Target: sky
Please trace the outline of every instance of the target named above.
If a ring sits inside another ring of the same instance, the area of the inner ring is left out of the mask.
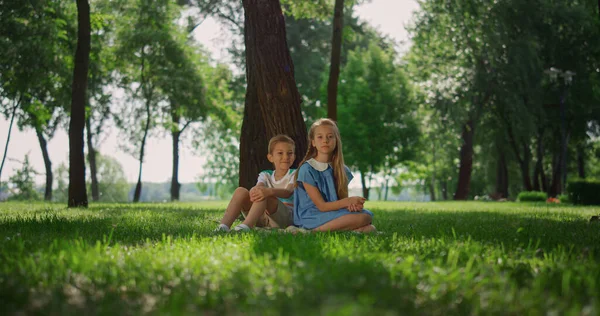
[[[399,47],[399,51],[405,51],[409,44],[408,35],[404,26],[411,21],[412,12],[418,9],[417,0],[372,0],[355,8],[355,13],[362,19],[399,42],[404,43]],[[41,174],[35,180],[40,184],[44,182],[44,164],[38,141],[34,131],[30,129],[21,131],[14,124],[6,160],[0,180],[5,181],[13,174],[15,169],[19,169],[25,155],[29,153],[29,159],[35,170]],[[147,152],[143,167],[142,181],[147,182],[164,182],[169,180],[171,176],[172,156],[172,141],[168,135],[164,134],[150,138],[147,148]],[[232,35],[227,33],[215,20],[209,18],[197,29],[194,35],[196,39],[209,50],[213,59],[224,62],[228,61],[225,48]],[[137,160],[119,149],[118,144],[119,131],[115,129],[110,129],[106,138],[97,150],[106,155],[116,158],[122,165],[128,181],[137,182],[139,164]],[[202,167],[206,159],[187,147],[180,147],[180,168],[179,179],[180,183],[197,182],[199,176],[202,172]],[[68,165],[68,138],[66,130],[59,130],[48,143],[48,150],[54,171],[61,163]],[[0,117],[0,152],[4,152],[9,125],[9,121]]]

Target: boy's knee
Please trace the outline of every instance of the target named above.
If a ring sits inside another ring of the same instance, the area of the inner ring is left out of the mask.
[[[239,187],[234,191],[234,195],[239,196],[249,196],[249,190],[243,187]]]

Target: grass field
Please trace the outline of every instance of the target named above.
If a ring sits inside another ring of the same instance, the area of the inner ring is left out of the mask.
[[[0,308],[7,314],[122,314],[291,315],[401,315],[502,314],[595,315],[600,313],[600,223],[588,223],[589,218],[600,213],[600,208],[538,204],[481,202],[411,203],[383,203],[367,202],[366,207],[375,212],[375,224],[382,233],[375,235],[348,233],[290,234],[260,231],[248,233],[212,233],[225,207],[225,202],[208,202],[196,204],[95,204],[86,210],[70,210],[59,204],[0,203]]]

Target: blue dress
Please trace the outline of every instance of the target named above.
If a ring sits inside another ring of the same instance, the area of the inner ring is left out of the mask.
[[[294,192],[294,212],[293,217],[295,226],[307,229],[314,229],[332,220],[347,214],[351,214],[366,213],[373,217],[373,213],[367,210],[363,210],[360,212],[351,212],[345,208],[336,211],[320,212],[308,195],[302,183],[307,183],[318,188],[325,202],[330,202],[338,200],[332,167],[327,164],[320,163],[315,160],[310,162],[305,162],[298,170],[298,185]],[[353,176],[348,167],[345,166],[345,170],[348,177],[348,181],[352,180]],[[320,171],[313,167],[315,163],[318,168],[325,170]]]

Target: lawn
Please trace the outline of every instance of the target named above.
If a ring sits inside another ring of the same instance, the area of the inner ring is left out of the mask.
[[[70,210],[59,204],[0,203],[0,305],[6,314],[160,314],[353,315],[546,314],[600,314],[600,223],[588,223],[589,218],[600,213],[600,208],[538,204],[485,202],[395,203],[367,202],[366,207],[375,212],[375,224],[382,233],[372,235],[349,233],[290,234],[264,231],[246,233],[212,233],[226,205],[223,201],[192,204],[178,203],[154,204],[96,204],[85,210]]]

